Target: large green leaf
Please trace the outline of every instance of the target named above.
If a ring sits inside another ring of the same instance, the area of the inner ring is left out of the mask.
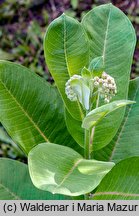
[[[17,144],[27,153],[29,152],[31,148],[41,142],[49,142],[47,141],[55,142],[59,144],[67,145],[80,151],[80,148],[75,142],[69,134],[66,128],[64,117],[63,103],[56,89],[51,86],[44,80],[24,67],[16,64],[4,61],[0,61],[0,118],[1,122],[6,129],[9,134],[15,142]]]
[[[65,93],[65,84],[69,78],[75,74],[79,74],[81,73],[81,69],[88,64],[89,55],[89,51],[87,38],[81,25],[78,21],[63,14],[63,15],[53,21],[49,26],[46,33],[44,41],[44,49],[46,61],[50,71],[54,79],[67,108],[70,113],[75,119],[80,120],[82,119],[83,115],[80,106],[78,102],[71,102],[67,97]]]
[[[119,200],[139,200],[139,157],[134,157],[122,161],[115,166],[104,178],[98,187],[97,191],[95,193],[92,197],[92,199],[101,200],[114,200],[112,199]]]
[[[39,145],[32,149],[29,153],[29,160],[28,160],[30,176],[34,184],[37,188],[55,193],[63,194],[72,196],[76,196],[87,193],[91,191],[96,188],[102,179],[111,169],[114,165],[114,163],[108,162],[104,162],[93,160],[85,160],[82,156],[72,149],[68,147],[58,145],[50,143],[44,143]]]
[[[103,120],[103,118],[107,116],[109,114],[115,110],[124,106],[128,104],[130,104],[134,103],[133,101],[125,100],[120,100],[118,101],[114,101],[109,104],[104,105],[93,110],[89,112],[85,118],[84,119],[82,124],[81,126],[81,122],[74,119],[72,117],[66,109],[65,112],[65,118],[67,127],[70,134],[72,134],[73,137],[76,141],[81,147],[84,147],[84,132],[83,128],[90,129],[90,127],[96,126],[99,122]],[[106,118],[105,119],[106,121]]]
[[[137,104],[132,105],[129,107],[127,107],[125,115],[122,123],[116,135],[110,143],[110,144],[105,147],[102,149],[94,153],[94,157],[99,160],[112,161],[117,162],[124,159],[128,157],[139,156],[139,77],[135,79],[130,81],[129,93],[129,97],[128,95],[129,100],[135,100]]]
[[[129,19],[119,9],[115,7],[111,4],[107,4],[95,8],[88,13],[83,19],[82,24],[87,33],[89,41],[90,53],[90,61],[94,58],[102,56],[106,73],[110,74],[115,79],[117,86],[118,93],[114,100],[126,99],[127,97],[129,81],[130,71],[135,44],[136,40],[135,36],[135,32]],[[99,149],[108,144],[116,133],[122,121],[124,113],[124,109],[114,111],[112,114],[111,113],[107,119],[102,120],[101,124],[96,127],[94,138],[94,148],[95,150]]]
[[[73,118],[67,110],[66,108],[65,111],[65,119],[67,127],[67,128],[69,132],[78,144],[83,148],[84,146],[84,130],[81,126],[82,122],[77,120]]]
[[[47,200],[52,200],[67,199],[70,197],[66,197],[61,195],[52,195],[51,193],[42,191],[33,186],[33,185],[30,178],[27,165],[24,164],[20,162],[9,159],[3,158],[4,159],[0,159],[0,200]]]
[[[105,117],[109,114],[117,109],[118,109],[129,104],[131,104],[135,103],[134,101],[126,100],[117,100],[119,101],[114,101],[112,102],[99,107],[89,112],[84,119],[82,125],[83,128],[90,129],[90,128],[95,126]]]

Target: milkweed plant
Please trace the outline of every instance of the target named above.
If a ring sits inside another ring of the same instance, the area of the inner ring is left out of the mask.
[[[0,60],[0,120],[3,126],[14,141],[28,157],[28,165],[10,159],[0,158],[0,166],[1,174],[0,181],[1,199],[119,199],[139,199],[139,189],[138,185],[139,175],[139,136],[138,132],[139,126],[139,78],[130,81],[130,73],[133,55],[136,42],[136,38],[134,29],[131,23],[125,14],[111,4],[107,4],[95,8],[87,13],[84,17],[81,23],[74,19],[64,14],[57,18],[48,27],[44,39],[44,52],[47,66],[55,82],[53,86],[37,75],[26,68],[16,63]]]

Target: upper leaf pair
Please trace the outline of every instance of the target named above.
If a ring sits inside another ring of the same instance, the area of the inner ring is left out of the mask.
[[[69,78],[75,74],[80,75],[82,70],[86,65],[87,69],[92,60],[102,56],[101,63],[105,69],[106,72],[115,78],[118,92],[114,100],[121,100],[127,98],[130,71],[132,60],[136,39],[134,30],[128,18],[118,9],[111,4],[107,4],[99,7],[96,7],[85,16],[81,24],[73,19],[63,15],[52,22],[48,28],[44,42],[44,48],[46,60],[48,66],[58,88],[68,111],[68,116],[66,115],[67,128],[71,128],[71,124],[75,124],[81,126],[81,121],[84,115],[78,102],[72,102],[66,97],[65,90],[65,84]],[[101,125],[96,126],[94,137],[94,149],[99,149],[108,144],[116,133],[123,119],[124,109],[120,109],[107,116],[107,119],[102,120]],[[81,134],[77,133],[75,130],[69,129],[69,131],[76,141],[82,146],[83,146],[82,140],[84,140]],[[111,122],[115,122],[112,128],[111,126]],[[101,138],[105,136],[105,139]]]
[[[44,46],[48,65],[62,96],[68,111],[66,117],[66,121],[69,131],[76,141],[82,146],[84,138],[83,132],[81,128],[81,120],[84,115],[81,108],[78,103],[69,101],[65,94],[65,84],[69,77],[75,74],[80,74],[82,69],[86,64],[87,68],[89,63],[88,56],[90,53],[91,59],[103,55],[105,70],[116,79],[116,83],[118,87],[118,93],[115,99],[121,99],[126,98],[128,87],[129,73],[133,51],[135,43],[135,38],[134,31],[127,17],[120,11],[112,5],[105,5],[96,8],[86,15],[81,24],[71,18],[64,15],[51,23],[46,34]],[[0,119],[2,123],[15,142],[19,144],[26,153],[34,146],[41,142],[49,141],[74,147],[75,143],[66,130],[63,115],[63,106],[59,96],[55,90],[49,85],[23,67],[8,62],[0,61],[0,114]],[[101,148],[107,144],[115,134],[121,122],[124,112],[120,110],[115,112],[104,120],[102,120],[101,125],[96,126],[94,141],[94,150]],[[113,29],[115,19],[120,21],[120,25]],[[90,52],[88,51],[88,38],[89,42]],[[74,124],[77,130],[72,130]],[[84,28],[89,36],[87,38]],[[112,128],[111,122],[115,122]],[[126,40],[123,42],[126,34]],[[64,137],[68,137],[66,141]],[[63,135],[58,135],[62,132]],[[76,146],[75,149],[80,149]],[[99,22],[99,25],[95,24]]]

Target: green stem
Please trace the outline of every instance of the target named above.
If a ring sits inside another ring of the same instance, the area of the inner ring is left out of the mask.
[[[89,160],[91,157],[91,155],[93,143],[95,128],[96,127],[93,127],[90,135],[90,130],[86,130],[86,129],[84,130],[85,134],[84,147],[84,157]],[[97,98],[96,105],[96,109],[99,105],[99,93]],[[84,197],[85,200],[89,200],[89,194],[85,194]]]
[[[93,150],[93,143],[95,130],[95,127],[93,127],[90,134],[90,147],[91,153]],[[96,109],[99,105],[99,98],[100,96],[98,92],[98,96],[96,102]]]
[[[91,130],[90,141],[90,149],[92,153],[93,150],[93,142],[95,130],[95,128],[94,126]]]
[[[85,148],[84,152],[84,156],[86,159],[90,159],[90,131],[85,129],[85,146],[84,150]]]
[[[98,92],[98,95],[96,103],[96,109],[99,105],[99,100],[100,96]]]
[[[86,159],[90,159],[90,130],[86,130],[85,128],[84,133],[85,133],[84,148],[84,156]],[[85,200],[89,200],[89,194],[85,194],[84,197]]]
[[[89,200],[89,194],[84,194],[84,200]]]
[[[84,152],[84,156],[86,159],[90,159],[90,131],[85,129],[84,132],[85,130],[85,139],[84,143],[85,145]],[[89,200],[89,194],[85,194],[84,197],[85,200]]]

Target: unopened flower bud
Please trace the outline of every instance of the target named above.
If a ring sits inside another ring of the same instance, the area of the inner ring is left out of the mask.
[[[104,83],[103,86],[104,88],[108,88],[108,84],[106,83]]]
[[[98,80],[99,84],[102,84],[103,83],[103,79],[101,78]]]
[[[115,87],[111,84],[109,84],[108,87],[110,89],[115,89]]]
[[[94,81],[99,81],[99,77],[97,75],[95,78],[94,76]]]
[[[104,101],[108,103],[111,99],[113,95],[114,96],[117,92],[116,84],[113,77],[112,77],[105,72],[103,72],[101,77],[100,78],[98,77],[94,77],[93,82],[94,82],[94,86],[97,88],[100,95],[101,97],[102,95],[101,99],[104,95],[105,93],[105,97]]]
[[[95,87],[98,87],[99,86],[99,82],[95,81],[94,84]]]
[[[102,78],[105,79],[107,78],[107,75],[104,71],[102,74]]]
[[[111,101],[107,98],[106,98],[103,100],[107,103],[109,103]]]

